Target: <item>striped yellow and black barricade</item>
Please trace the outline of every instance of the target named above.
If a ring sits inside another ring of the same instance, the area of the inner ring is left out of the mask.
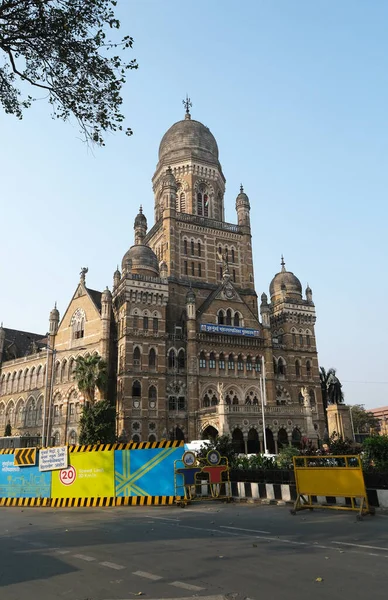
[[[290,512],[295,515],[297,511],[306,509],[323,508],[357,511],[357,519],[361,520],[364,514],[374,514],[374,509],[369,506],[360,457],[356,455],[336,455],[334,456],[297,456],[293,457],[297,496],[294,507]],[[350,504],[340,505],[336,504],[332,505],[323,503],[320,499],[328,497],[347,498]]]

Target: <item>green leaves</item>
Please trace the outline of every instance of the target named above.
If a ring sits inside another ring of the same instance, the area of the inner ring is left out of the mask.
[[[93,404],[95,399],[95,389],[98,388],[100,392],[104,392],[107,385],[107,365],[99,355],[93,354],[94,355],[84,357],[80,356],[76,359],[76,364],[74,374],[74,379],[76,380],[78,388],[84,395],[87,401]]]
[[[13,114],[21,120],[24,110],[30,106],[33,98],[24,92],[28,86],[46,91],[48,101],[52,108],[52,116],[66,121],[75,118],[85,141],[104,145],[104,134],[108,132],[123,131],[122,122],[125,116],[121,113],[122,97],[122,88],[126,81],[126,71],[139,68],[135,59],[125,63],[121,53],[133,47],[133,38],[127,35],[122,39],[107,40],[105,30],[112,31],[113,36],[120,27],[120,22],[115,18],[114,11],[116,3],[112,0],[13,0],[0,4],[0,52],[5,60],[0,69],[0,101],[6,113]],[[130,136],[133,132],[128,128],[125,133]],[[20,89],[16,83],[18,78],[21,83]]]
[[[87,405],[83,407],[82,413],[80,419],[80,431],[79,444],[115,443],[116,439],[116,410],[108,401],[103,400],[91,405]]]

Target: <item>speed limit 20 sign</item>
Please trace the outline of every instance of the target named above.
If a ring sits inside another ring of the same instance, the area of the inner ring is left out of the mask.
[[[61,470],[59,475],[61,483],[66,486],[70,485],[75,481],[76,477],[76,472],[75,467],[71,466],[69,467]]]

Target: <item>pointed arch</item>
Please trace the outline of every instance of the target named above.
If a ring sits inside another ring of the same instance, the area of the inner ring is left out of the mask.
[[[156,366],[156,352],[154,348],[151,348],[149,351],[148,362],[149,368],[153,370],[155,370]]]

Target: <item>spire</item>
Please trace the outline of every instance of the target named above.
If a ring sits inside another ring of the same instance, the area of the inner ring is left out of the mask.
[[[191,120],[190,107],[192,107],[192,103],[190,99],[186,93],[186,99],[184,100],[182,100],[183,105],[184,105],[186,110],[185,113],[185,119],[187,120]]]
[[[139,214],[143,214],[143,211],[141,203],[139,209]]]
[[[88,271],[88,269],[87,267],[83,267],[81,268],[80,277],[80,283],[81,283],[85,284],[85,276]]]
[[[282,267],[281,271],[284,272],[286,271],[285,267],[285,263],[284,258],[282,253],[281,258],[281,267]]]
[[[240,184],[240,193],[244,193],[244,189],[242,184]]]

